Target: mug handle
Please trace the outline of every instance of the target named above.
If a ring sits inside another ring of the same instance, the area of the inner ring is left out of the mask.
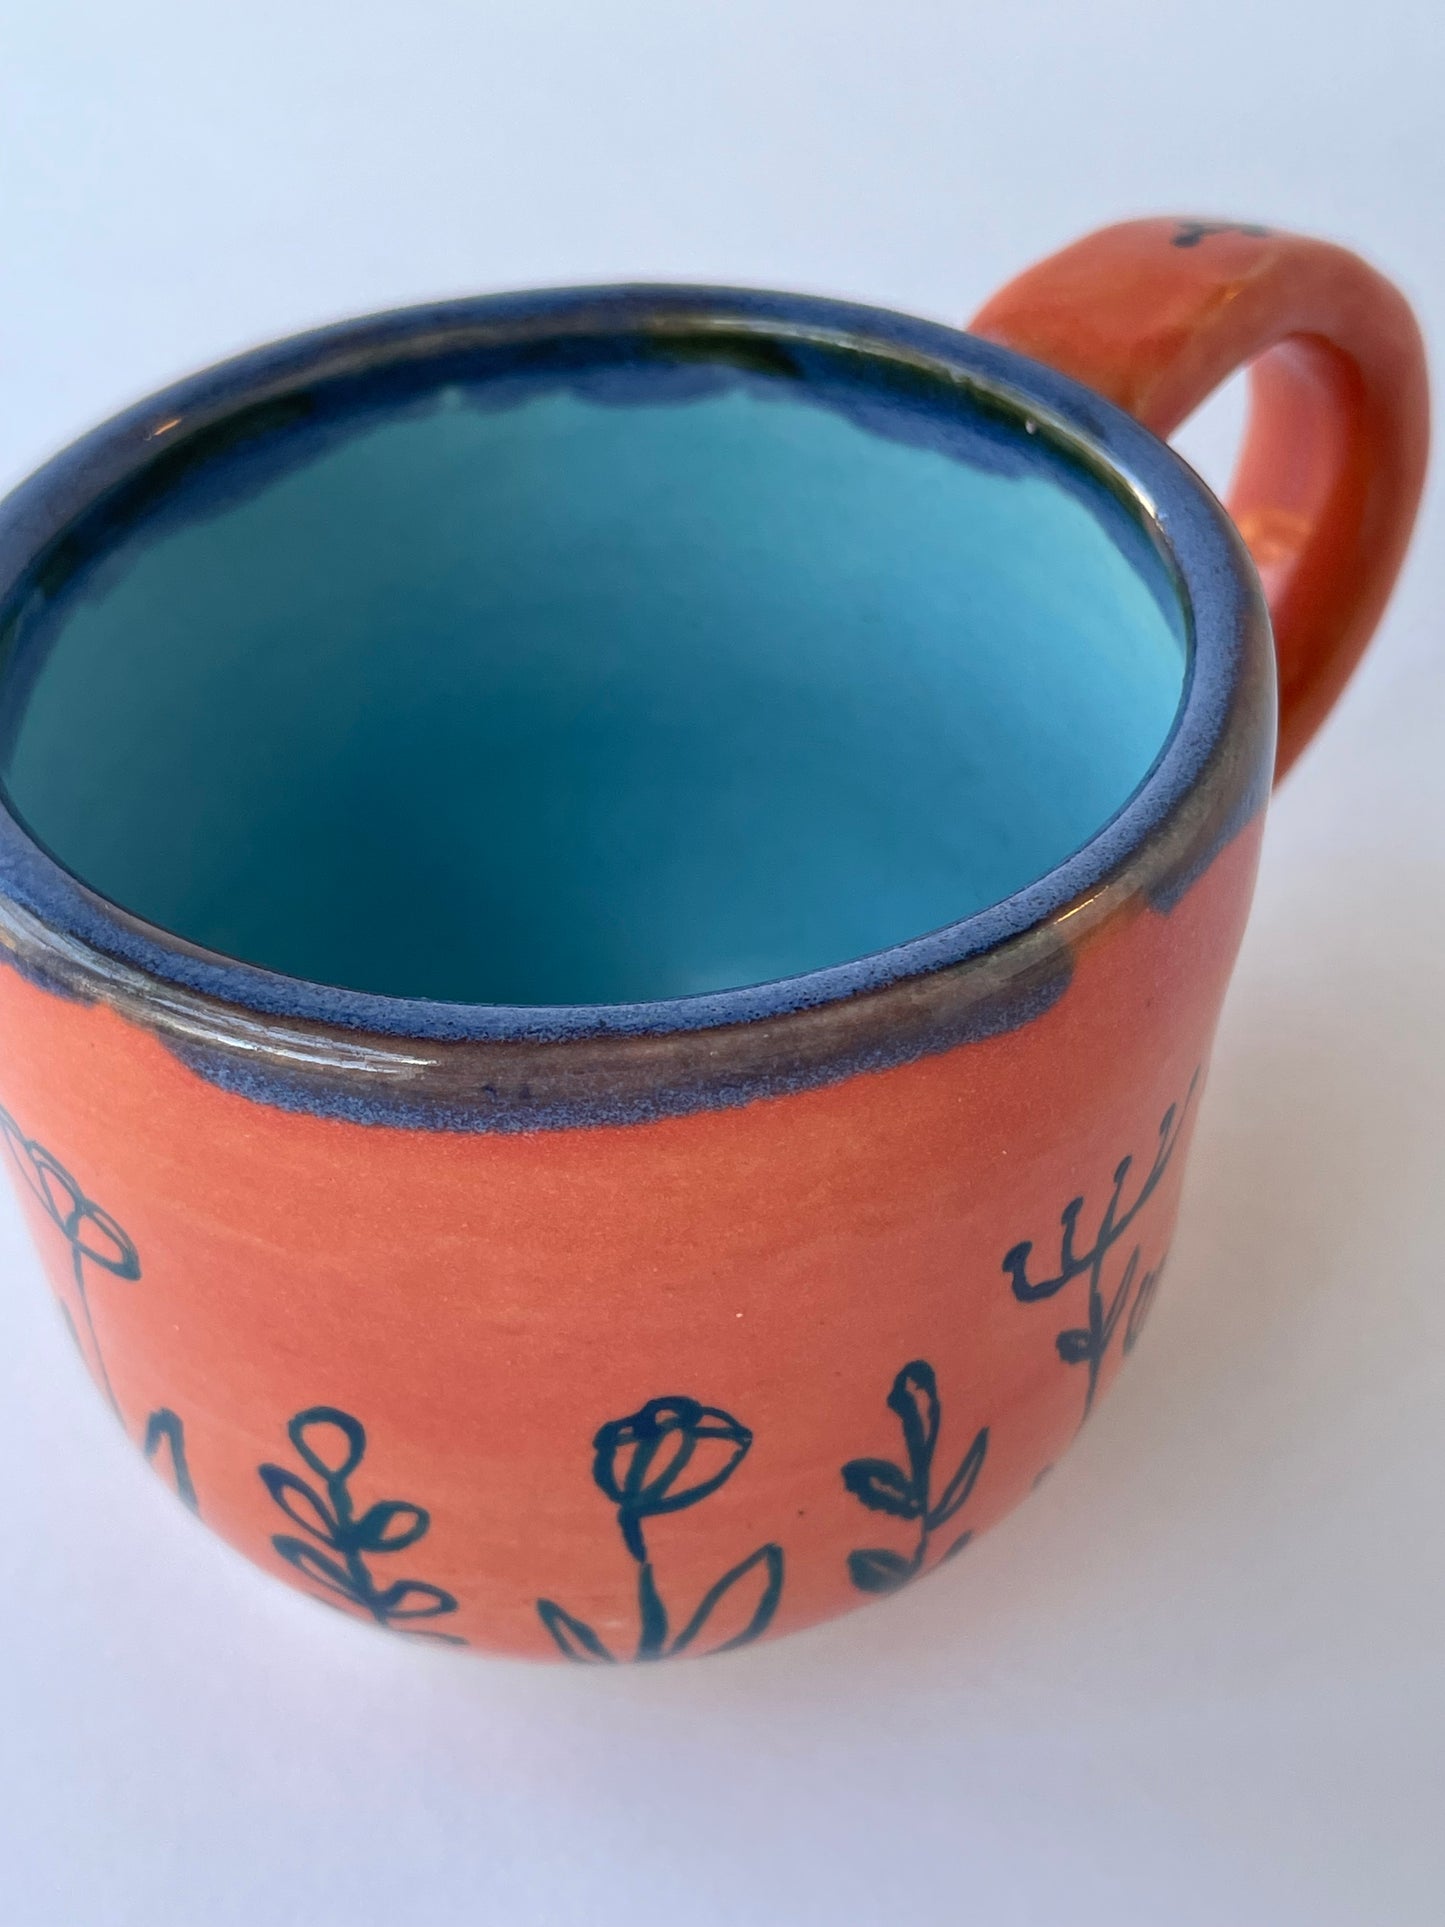
[[[1236,368],[1249,364],[1249,418],[1227,505],[1257,566],[1271,612],[1278,665],[1280,714],[1275,780],[1294,762],[1341,693],[1382,613],[1405,555],[1423,484],[1428,442],[1428,385],[1421,332],[1401,292],[1356,256],[1340,247],[1256,225],[1151,217],[1094,232],[1028,270],[991,298],[971,324],[973,332],[1053,366],[1107,396],[1165,438]]]

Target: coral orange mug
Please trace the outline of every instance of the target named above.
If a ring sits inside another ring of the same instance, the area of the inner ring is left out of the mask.
[[[1425,467],[1428,396],[1419,333],[1400,294],[1350,253],[1249,225],[1149,219],[1102,231],[1021,277],[963,332],[825,300],[697,288],[591,289],[473,300],[356,321],[249,354],[142,403],[51,462],[1,510],[0,1115],[12,1169],[77,1347],[123,1426],[202,1519],[259,1564],[356,1617],[429,1639],[592,1664],[723,1650],[818,1621],[933,1569],[1021,1499],[1069,1443],[1139,1336],[1159,1284],[1211,1038],[1248,906],[1268,789],[1327,713],[1381,612],[1406,546]],[[1243,363],[1254,397],[1230,518],[1160,438]]]

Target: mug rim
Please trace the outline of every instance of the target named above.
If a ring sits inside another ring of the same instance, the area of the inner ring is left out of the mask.
[[[471,297],[362,316],[254,348],[155,392],[62,450],[0,503],[0,615],[14,619],[38,570],[77,519],[187,436],[302,385],[380,370],[427,354],[547,336],[717,331],[840,346],[873,359],[909,363],[1035,423],[1121,497],[1159,549],[1179,592],[1188,643],[1184,684],[1171,727],[1147,773],[1125,802],[1070,856],[998,903],[877,953],[755,985],[627,1004],[508,1005],[439,1002],[311,982],[207,950],[137,917],[85,885],[29,835],[0,790],[0,939],[38,977],[142,977],[151,1001],[196,999],[209,1011],[385,1039],[502,1045],[696,1034],[818,1011],[983,961],[1058,926],[1137,862],[1172,820],[1216,818],[1206,838],[1216,848],[1262,804],[1270,756],[1231,739],[1268,621],[1252,563],[1230,520],[1202,480],[1164,442],[1094,390],[1011,350],[943,324],[826,297],[660,282]],[[1225,785],[1232,793],[1222,810],[1190,808],[1208,771],[1242,758],[1251,768]],[[1176,878],[1202,867],[1200,837],[1183,825],[1171,863]]]

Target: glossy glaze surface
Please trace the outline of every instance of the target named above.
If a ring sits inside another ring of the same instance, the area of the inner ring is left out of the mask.
[[[243,439],[242,424],[290,425],[416,390],[483,355],[515,367],[594,356],[597,339],[627,339],[648,363],[702,337],[725,345],[727,361],[835,370],[838,406],[892,440],[937,442],[955,432],[961,396],[971,413],[1015,423],[992,455],[1044,466],[1052,484],[1076,493],[1080,468],[1122,505],[1110,528],[1152,584],[1162,553],[1186,608],[1190,647],[1186,697],[1147,781],[1068,858],[994,905],[886,949],[756,986],[607,1005],[502,1005],[394,998],[259,969],[176,938],[93,893],[43,851],[8,809],[0,808],[0,896],[61,940],[66,974],[138,972],[208,1001],[205,1020],[187,1005],[188,1033],[208,1037],[241,1013],[322,1028],[323,1034],[482,1045],[587,1040],[589,1051],[569,1053],[565,1078],[576,1107],[562,1115],[548,1102],[460,1106],[451,1072],[415,1078],[418,1118],[488,1129],[625,1113],[611,1108],[629,1053],[609,1040],[675,1038],[648,1068],[645,1116],[703,1095],[686,1064],[702,1031],[733,1026],[729,1052],[705,1051],[713,1064],[754,1053],[753,1022],[818,1013],[851,1034],[848,1000],[905,981],[915,990],[843,1050],[834,1038],[805,1047],[806,1075],[839,1075],[851,1064],[943,1045],[978,1028],[933,1010],[933,974],[953,964],[979,964],[994,981],[985,1002],[1007,1006],[987,1027],[1039,1008],[1034,979],[1059,972],[1053,921],[1081,895],[1097,893],[1131,857],[1145,860],[1150,892],[1180,890],[1263,797],[1257,764],[1236,768],[1235,712],[1256,702],[1262,676],[1258,593],[1227,520],[1168,449],[1077,383],[953,329],[822,299],[720,289],[642,287],[491,297],[363,319],[259,350],[168,389],[64,452],[12,497],[0,519],[0,639],[12,652],[16,692],[45,657],[17,646],[26,634],[44,636],[46,612],[86,560],[125,535],[136,499],[152,500],[200,458]],[[767,1049],[772,1075],[749,1074],[732,1099],[775,1087],[811,1026],[800,1020],[793,1049]],[[267,1051],[265,1026],[245,1044],[275,1096],[295,1055]],[[504,1101],[513,1081],[489,1061],[484,1082]],[[899,1024],[916,1005],[923,1035],[900,1039]],[[306,1104],[326,1102],[324,1078],[307,1085]],[[171,1004],[150,1000],[149,1020],[160,1023]],[[608,1074],[579,1073],[590,1051]],[[1030,954],[1002,959],[1003,947],[1017,940]],[[979,1004],[982,985],[974,978],[966,1004]]]
[[[338,401],[322,387],[180,459],[116,509],[103,546],[16,624],[0,701],[12,729],[3,785],[25,826],[78,877],[127,910],[208,948],[302,978],[399,996],[514,1005],[626,1003],[719,991],[845,963],[960,921],[1032,883],[1070,855],[1128,800],[1162,747],[1182,695],[1187,645],[1179,596],[1141,518],[1035,424],[934,380],[904,387],[886,362],[871,382],[842,356],[772,354],[750,370],[745,337],[587,343],[586,361],[519,371],[501,354],[447,357],[411,391]]]
[[[1007,350],[924,324],[787,297],[625,290],[527,297],[377,319],[262,352],[155,399],[60,458],[0,513],[0,591],[13,618],[59,583],[167,433],[202,434],[319,378],[372,383],[389,367],[486,341],[597,331],[599,313],[648,334],[702,325],[848,341],[850,355],[912,358],[1043,422],[1151,526],[1186,603],[1190,669],[1177,723],[1143,785],[1071,856],[1024,889],[927,937],[760,987],[620,1005],[507,1007],[393,999],[257,970],[149,927],[80,886],[0,811],[0,1131],[76,1345],[127,1432],[200,1516],[263,1566],[346,1611],[398,1632],[592,1665],[728,1650],[896,1590],[950,1557],[1030,1490],[1091,1414],[1156,1301],[1215,1024],[1248,908],[1275,750],[1275,669],[1264,605],[1243,545],[1207,492],[1158,442],[1099,396]],[[1292,623],[1287,691],[1296,739],[1323,709],[1405,543],[1419,429],[1391,440],[1388,416],[1424,383],[1392,295],[1336,251],[1214,223],[1156,222],[1116,231],[991,312],[995,335],[1056,328],[1067,286],[1076,337],[1117,373],[1133,355],[1187,393],[1220,314],[1258,266],[1264,313],[1338,320],[1329,354],[1364,358],[1343,434],[1339,383],[1317,396],[1314,495],[1327,531],[1389,512],[1364,567],[1341,575],[1310,522],[1280,580]],[[1347,612],[1311,629],[1299,589],[1322,554]],[[1348,285],[1353,304],[1291,306],[1291,290]]]
[[[28,1187],[34,1233],[90,1369],[111,1388],[126,1433],[143,1445],[159,1412],[183,1425],[186,1477],[203,1519],[268,1570],[394,1630],[446,1634],[487,1650],[590,1661],[670,1653],[714,1587],[745,1565],[682,1650],[704,1655],[737,1638],[800,1628],[902,1584],[1018,1503],[1070,1442],[1142,1330],[1168,1247],[1209,1042],[1253,882],[1257,821],[1167,915],[1138,900],[1084,947],[1067,993],[1039,1018],[1002,1035],[777,1099],[637,1124],[507,1135],[386,1129],[266,1108],[198,1076],[152,1035],[101,1003],[84,1008],[0,971],[0,1040],[8,1111],[138,1255],[117,1270],[113,1234],[63,1208],[73,1235]],[[888,1402],[900,1372],[921,1363],[932,1373],[941,1415],[933,1445],[922,1391]],[[948,1489],[985,1426],[984,1456],[956,1513]],[[1063,1263],[1061,1215],[1077,1197],[1075,1258]],[[358,1524],[382,1501],[412,1509],[381,1516],[358,1544]],[[171,1440],[161,1435],[153,1462],[176,1483]],[[909,1448],[900,1401],[921,1405]],[[900,1473],[850,1471],[861,1461],[893,1462]]]

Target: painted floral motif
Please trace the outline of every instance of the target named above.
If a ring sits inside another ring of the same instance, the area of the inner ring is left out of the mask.
[[[942,1415],[934,1369],[922,1359],[906,1364],[896,1376],[886,1402],[901,1423],[905,1463],[873,1458],[855,1459],[842,1466],[843,1481],[849,1492],[867,1508],[916,1524],[913,1548],[906,1554],[888,1547],[872,1547],[850,1552],[847,1563],[853,1585],[860,1591],[884,1595],[898,1590],[927,1568],[933,1536],[951,1522],[968,1502],[985,1461],[989,1442],[989,1428],[981,1428],[941,1491],[935,1497],[933,1471]],[[971,1529],[954,1536],[936,1564],[958,1555],[972,1539]]]
[[[118,1419],[125,1424],[94,1323],[90,1302],[89,1269],[128,1282],[138,1281],[143,1273],[137,1247],[119,1223],[90,1197],[63,1164],[38,1141],[27,1136],[7,1111],[0,1107],[0,1130],[23,1183],[69,1246],[72,1275],[85,1338],[67,1303],[59,1301],[71,1336]],[[147,1461],[153,1463],[163,1448],[170,1462],[173,1483],[178,1496],[195,1513],[200,1509],[188,1466],[183,1422],[176,1413],[162,1406],[148,1416],[142,1445]]]
[[[648,1523],[697,1505],[718,1491],[734,1474],[753,1443],[751,1432],[731,1415],[687,1397],[674,1396],[651,1400],[633,1415],[603,1425],[594,1438],[593,1481],[614,1507],[623,1545],[635,1565],[639,1630],[634,1652],[626,1656],[613,1653],[591,1625],[548,1598],[537,1601],[538,1614],[562,1655],[578,1663],[615,1663],[621,1656],[647,1662],[691,1651],[719,1653],[750,1644],[764,1633],[774,1617],[784,1584],[784,1553],[778,1544],[764,1544],[724,1573],[708,1590],[678,1632],[659,1593],[645,1533]]]
[[[1089,1247],[1079,1250],[1079,1222],[1087,1204],[1083,1195],[1070,1200],[1061,1214],[1062,1235],[1056,1272],[1038,1280],[1028,1274],[1034,1244],[1026,1240],[1013,1247],[1002,1262],[1016,1299],[1023,1304],[1051,1299],[1079,1278],[1087,1278],[1087,1323],[1058,1332],[1055,1343],[1062,1362],[1088,1368],[1082,1419],[1089,1417],[1096,1397],[1102,1366],[1121,1319],[1129,1311],[1125,1348],[1132,1349],[1157,1288],[1160,1267],[1140,1273],[1141,1244],[1135,1243],[1115,1284],[1105,1285],[1112,1256],[1158,1188],[1173,1158],[1200,1077],[1196,1070],[1182,1105],[1169,1107],[1160,1124],[1155,1158],[1129,1204],[1124,1203],[1135,1159],[1126,1156],[1115,1169],[1112,1189]]]
[[[85,1335],[83,1340],[68,1307],[63,1307],[75,1339],[117,1417],[120,1413],[94,1323],[89,1296],[89,1271],[95,1271],[131,1283],[141,1278],[140,1257],[132,1240],[114,1218],[89,1197],[68,1170],[41,1144],[24,1134],[9,1113],[0,1108],[0,1131],[26,1188],[69,1246],[73,1279]]]
[[[622,1547],[635,1573],[637,1633],[617,1652],[592,1625],[549,1597],[535,1607],[559,1653],[578,1664],[648,1661],[690,1652],[722,1652],[749,1645],[769,1629],[779,1606],[786,1572],[782,1546],[764,1543],[721,1574],[684,1618],[669,1610],[660,1590],[648,1537],[658,1523],[706,1501],[734,1476],[754,1444],[752,1432],[728,1412],[687,1397],[669,1395],[602,1426],[593,1439],[592,1482],[614,1510]],[[304,1472],[267,1462],[257,1469],[270,1498],[297,1531],[272,1534],[275,1552],[323,1598],[411,1636],[464,1645],[461,1638],[429,1624],[459,1610],[453,1594],[422,1578],[377,1576],[375,1565],[417,1545],[430,1530],[430,1514],[411,1500],[380,1499],[361,1506],[353,1487],[368,1447],[361,1421],[337,1407],[319,1405],[295,1414],[286,1431]],[[1046,1301],[1081,1279],[1086,1285],[1085,1321],[1057,1332],[1055,1346],[1062,1362],[1087,1368],[1082,1419],[1091,1413],[1107,1353],[1122,1328],[1125,1353],[1136,1345],[1157,1293],[1162,1267],[1142,1268],[1140,1243],[1128,1237],[1171,1165],[1199,1079],[1197,1071],[1182,1104],[1164,1112],[1151,1165],[1133,1188],[1134,1157],[1121,1160],[1087,1246],[1082,1243],[1083,1194],[1063,1207],[1058,1260],[1047,1276],[1033,1276],[1034,1245],[1025,1239],[1008,1251],[1002,1267],[1020,1304]],[[973,1531],[952,1531],[940,1552],[937,1542],[967,1506],[988,1456],[990,1428],[981,1426],[946,1481],[935,1478],[943,1413],[933,1366],[915,1358],[896,1374],[886,1401],[902,1432],[900,1457],[850,1459],[840,1469],[845,1488],[863,1507],[910,1526],[910,1543],[859,1547],[846,1557],[851,1584],[861,1593],[887,1595],[965,1548]],[[68,1246],[78,1319],[65,1307],[71,1331],[117,1415],[122,1418],[92,1314],[90,1293],[98,1276],[134,1283],[143,1275],[138,1250],[122,1226],[91,1197],[60,1161],[0,1108],[0,1132],[27,1188]],[[199,1510],[183,1420],[167,1405],[147,1417],[142,1448],[191,1510]],[[1128,1243],[1128,1255],[1115,1271],[1114,1254]]]
[[[192,1512],[199,1513],[198,1498],[189,1468],[183,1422],[177,1414],[168,1408],[160,1408],[151,1413],[147,1422],[143,1444],[144,1456],[153,1465],[163,1451],[169,1460],[172,1480],[177,1495]]]
[[[276,1552],[331,1603],[341,1599],[386,1628],[453,1644],[466,1643],[456,1636],[414,1623],[454,1613],[458,1602],[452,1594],[426,1581],[403,1577],[378,1585],[368,1562],[409,1549],[425,1536],[431,1523],[427,1510],[406,1500],[385,1499],[373,1503],[358,1516],[350,1483],[366,1452],[366,1431],[355,1417],[332,1406],[316,1406],[294,1415],[286,1429],[295,1451],[316,1480],[316,1484],[277,1464],[262,1464],[258,1472],[274,1503],[306,1536],[278,1533],[271,1538]]]
[[[1123,1343],[1124,1355],[1130,1354],[1139,1340],[1152,1308],[1164,1268],[1162,1263],[1143,1274],[1127,1314]]]
[[[1179,223],[1175,233],[1171,238],[1171,245],[1178,248],[1194,248],[1210,236],[1226,233],[1237,233],[1254,238],[1266,238],[1272,230],[1258,224],[1220,223],[1201,221],[1184,221]]]

